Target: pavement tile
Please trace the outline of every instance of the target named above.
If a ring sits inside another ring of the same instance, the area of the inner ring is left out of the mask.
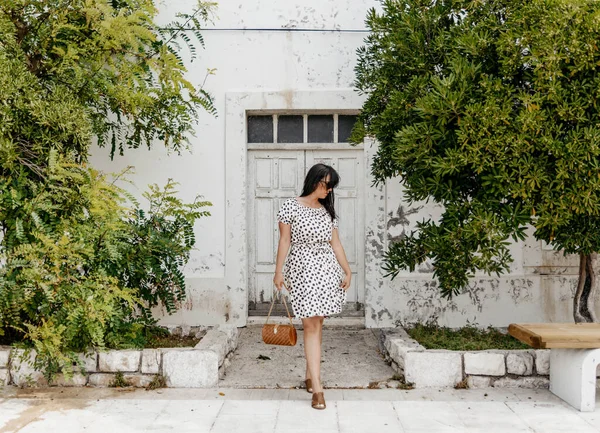
[[[83,409],[54,408],[49,404],[49,411],[43,413],[20,429],[16,430],[20,433],[39,433],[46,432],[79,433],[83,432],[104,433],[108,431],[128,433],[133,432],[144,432],[156,428],[160,430],[161,426],[156,421],[160,413],[140,412],[136,410],[126,411],[117,411],[117,405],[101,405],[97,406],[93,404]]]
[[[34,410],[36,406],[42,406],[46,403],[42,401],[19,400],[15,399],[8,399],[0,402],[0,432],[9,426],[18,426],[24,424],[20,419],[25,412]]]
[[[254,400],[258,399],[263,400],[288,400],[290,389],[246,389],[224,388],[220,388],[217,393],[222,400]]]
[[[140,390],[135,394],[135,398],[159,399],[172,400],[202,400],[207,399],[209,395],[216,398],[220,390],[216,389],[196,389],[190,388],[186,389],[178,388],[163,388],[161,389],[152,391]]]
[[[433,425],[426,428],[408,428],[403,431],[406,433],[458,433],[456,432],[465,433],[470,433],[465,428],[458,429],[453,427],[441,426],[442,425],[434,426]]]
[[[181,401],[170,401],[160,414],[161,417],[170,417],[178,419],[210,418],[215,419],[220,412],[224,404],[222,401],[206,400],[185,400]]]
[[[426,430],[435,431],[442,430],[450,432],[462,433],[466,427],[461,419],[449,402],[439,401],[405,401],[392,403],[397,412],[402,426],[407,432],[415,430]]]
[[[466,393],[461,392],[465,390],[419,388],[416,389],[404,391],[405,395],[405,400],[410,401],[410,400],[417,401],[459,401],[465,398]]]
[[[532,429],[536,432],[544,433],[551,432],[561,432],[596,433],[599,431],[584,420],[576,410],[565,406],[561,404],[530,402],[509,402],[505,404]]]
[[[400,433],[404,431],[392,402],[372,401],[356,401],[341,401],[337,402],[339,430],[342,433],[361,433],[374,431],[378,433]]]
[[[134,414],[138,415],[147,414],[157,414],[166,408],[170,401],[164,399],[144,400],[139,400],[112,400],[113,403],[110,407],[110,412],[118,414]]]
[[[408,399],[408,395],[403,391],[392,389],[370,390],[350,389],[343,390],[343,400],[358,400],[365,401],[363,400],[384,401],[400,401]]]
[[[280,406],[282,402],[278,401],[243,400],[228,400],[224,402],[218,416],[235,415],[243,416],[248,415],[250,416],[255,415],[262,415],[275,416],[279,410]]]
[[[504,429],[495,427],[491,425],[485,428],[467,428],[464,433],[535,433],[535,431],[528,427],[513,428],[509,430]]]
[[[308,393],[305,389],[293,389],[295,390],[290,390],[288,398],[290,400],[311,401],[312,397],[312,394]],[[328,395],[326,392],[325,397],[326,401],[328,401]]]
[[[329,401],[339,401],[344,400],[344,390],[340,389],[325,389],[324,391],[324,395],[326,402]],[[309,396],[311,394],[305,393]],[[312,399],[312,394],[311,397]]]
[[[277,423],[275,427],[275,433],[291,433],[295,432],[299,433],[314,432],[339,432],[338,425],[337,406],[335,401],[329,402],[326,410],[316,410],[311,407],[310,402],[286,401],[282,401],[277,419]]]
[[[546,389],[520,389],[518,393],[515,394],[518,400],[519,401],[540,403],[541,402],[547,402],[551,403],[560,404],[570,407],[567,403]]]
[[[234,432],[255,433],[260,433],[273,432],[277,418],[275,413],[265,415],[267,414],[219,414],[214,424],[210,430],[210,433],[230,433]]]
[[[485,389],[477,389],[455,390],[462,397],[457,401],[471,401],[494,402],[522,401],[513,389],[500,389],[489,388]],[[546,389],[545,393],[550,393]]]
[[[488,430],[492,428],[498,431],[505,431],[509,432],[522,430],[523,431],[529,431],[528,425],[503,402],[451,402],[450,404],[458,414],[467,429]]]
[[[585,412],[579,413],[579,417],[581,418],[587,423],[593,427],[600,432],[600,409],[598,405],[597,404],[597,408],[595,412]]]
[[[258,400],[289,400],[292,392],[298,390],[280,389],[255,389],[250,391],[249,395],[247,389],[243,399]],[[302,392],[306,393],[303,389]]]

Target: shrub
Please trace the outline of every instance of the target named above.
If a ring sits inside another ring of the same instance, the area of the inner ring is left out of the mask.
[[[84,166],[65,163],[62,159],[52,159],[45,183],[25,181],[33,193],[31,197],[20,196],[19,189],[4,184],[0,197],[0,218],[18,208],[20,217],[11,219],[15,222],[14,230],[7,230],[0,248],[0,259],[4,264],[0,269],[0,335],[11,341],[20,341],[37,350],[36,365],[44,370],[49,378],[58,371],[70,376],[76,352],[109,347],[141,347],[146,341],[145,327],[156,322],[149,311],[153,305],[164,305],[169,313],[175,311],[175,302],[185,299],[185,283],[181,271],[195,242],[192,231],[194,220],[209,214],[201,208],[211,204],[201,200],[187,205],[175,197],[175,183],[170,181],[163,190],[154,185],[145,196],[150,202],[149,212],[143,212],[135,201],[133,209],[125,207],[124,191],[108,182],[105,175]]]
[[[170,180],[164,190],[153,184],[146,198],[151,202],[147,212],[123,190],[101,173],[86,166],[92,140],[110,148],[110,155],[160,142],[177,153],[188,146],[199,111],[215,112],[210,94],[186,79],[186,68],[179,52],[182,44],[189,48],[192,60],[197,54],[192,39],[203,44],[200,27],[209,17],[213,4],[199,1],[189,14],[176,14],[176,20],[166,26],[155,22],[157,11],[153,0],[85,1],[57,0],[4,0],[0,9],[0,218],[0,342],[19,342],[37,351],[35,366],[44,370],[48,378],[58,371],[70,376],[76,352],[98,348],[140,346],[146,338],[145,327],[155,322],[151,315],[151,307],[162,304],[171,313],[185,294],[185,283],[181,271],[195,242],[192,229],[196,219],[209,214],[202,209],[210,203],[198,200],[188,205],[175,197],[175,183]]]

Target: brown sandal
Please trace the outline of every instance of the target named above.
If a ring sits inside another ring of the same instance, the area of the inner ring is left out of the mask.
[[[306,379],[305,382],[305,386],[308,393],[312,393],[312,383],[311,379]]]
[[[312,394],[312,408],[321,410],[326,408],[326,406],[323,392],[317,392]]]

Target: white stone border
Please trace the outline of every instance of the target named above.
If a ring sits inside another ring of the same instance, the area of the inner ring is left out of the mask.
[[[246,113],[254,111],[306,111],[323,110],[339,112],[361,110],[365,98],[351,88],[338,89],[294,90],[231,91],[226,93],[225,124],[225,184],[226,206],[225,285],[231,300],[231,315],[227,322],[246,327],[248,314],[248,294],[247,290],[248,268],[247,235],[247,166]],[[367,327],[375,326],[372,317],[373,313],[369,307],[373,293],[380,283],[379,261],[383,250],[382,246],[375,248],[370,246],[383,243],[380,239],[384,232],[385,215],[383,187],[373,188],[371,184],[370,165],[377,148],[376,144],[370,141],[365,141],[366,181],[365,185],[366,201],[365,232],[367,247],[365,253],[365,310],[367,314]]]
[[[483,388],[487,387],[506,388],[549,388],[550,350],[502,350],[468,351],[428,350],[411,338],[402,328],[382,330],[382,344],[386,357],[396,371],[403,374],[406,382],[411,383],[417,388],[433,387],[438,388],[454,387],[465,380],[469,388]]]
[[[165,377],[167,387],[178,388],[217,388],[219,378],[223,376],[228,366],[228,358],[237,346],[239,333],[237,327],[230,325],[221,325],[209,330],[195,347],[133,350],[113,350],[102,352],[95,352],[80,356],[85,371],[83,375],[78,369],[70,380],[65,379],[62,374],[58,374],[52,384],[58,386],[83,386],[106,387],[114,380],[117,373],[122,373],[125,380],[135,387],[146,387],[157,374]],[[42,373],[32,368],[35,352],[31,352],[28,358],[24,358],[24,350],[7,347],[0,347],[0,386],[13,385],[20,387],[44,387],[49,385]]]

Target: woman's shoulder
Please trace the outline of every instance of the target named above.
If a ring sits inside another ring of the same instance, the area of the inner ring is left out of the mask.
[[[295,212],[298,206],[295,198],[290,198],[283,201],[280,206],[280,212]]]
[[[297,214],[295,201],[292,197],[292,199],[288,199],[284,201],[281,205],[277,215],[278,220],[286,224],[291,224],[294,220]]]
[[[296,197],[292,197],[292,198],[287,199],[282,203],[282,207],[284,207],[284,206],[289,208],[292,207],[296,207],[298,204],[297,198]]]

